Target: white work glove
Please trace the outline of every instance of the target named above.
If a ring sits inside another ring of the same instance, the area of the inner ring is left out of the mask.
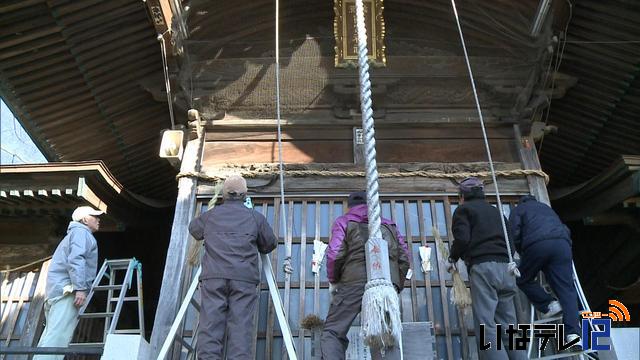
[[[283,270],[285,274],[292,274],[293,272],[293,267],[291,263],[291,257],[287,257],[284,259],[283,266]]]
[[[330,283],[329,284],[329,291],[332,298],[336,292],[337,288],[334,284]]]

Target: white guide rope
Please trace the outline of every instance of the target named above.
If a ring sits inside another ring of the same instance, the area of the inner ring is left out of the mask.
[[[517,277],[520,277],[520,273],[512,257],[511,248],[506,225],[504,217],[502,204],[491,153],[479,100],[474,78],[470,63],[458,14],[455,0],[451,0],[452,5],[456,21],[468,71],[473,91],[475,102],[479,117],[483,136],[484,143],[489,163],[493,183],[494,183],[499,212],[504,236],[509,260],[509,271]]]
[[[163,68],[167,98],[172,129],[176,128],[175,127],[175,122],[173,109],[172,104],[171,90],[168,69],[168,65],[166,51],[166,46],[164,36],[164,34],[158,34],[157,38],[161,45],[161,51],[163,64]]]

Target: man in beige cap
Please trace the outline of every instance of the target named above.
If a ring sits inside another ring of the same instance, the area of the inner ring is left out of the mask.
[[[251,360],[255,358],[250,346],[246,345],[254,328],[254,315],[258,298],[257,288],[260,278],[258,262],[258,252],[267,254],[276,248],[277,242],[273,231],[264,216],[258,212],[245,206],[244,202],[247,192],[246,182],[241,176],[233,175],[228,177],[224,183],[223,190],[224,203],[215,207],[196,218],[189,224],[189,230],[195,239],[205,241],[205,253],[202,261],[201,286],[201,308],[198,341],[198,359],[205,360],[222,359],[225,335],[227,331],[227,341],[226,358],[236,360]]]
[[[46,325],[38,345],[40,347],[66,347],[71,340],[78,321],[78,310],[85,302],[87,294],[96,276],[98,256],[97,243],[93,233],[99,230],[100,221],[99,217],[103,212],[88,206],[82,206],[75,209],[68,227],[67,233],[54,252],[47,274],[45,311]],[[35,355],[33,360],[62,360],[65,355]]]

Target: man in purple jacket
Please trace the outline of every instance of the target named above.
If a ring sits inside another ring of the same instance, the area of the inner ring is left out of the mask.
[[[327,272],[329,281],[334,288],[330,308],[324,326],[321,338],[322,359],[329,360],[338,360],[345,359],[345,353],[349,343],[347,336],[348,331],[353,321],[361,311],[361,305],[367,279],[365,255],[365,244],[368,239],[368,223],[366,199],[366,192],[362,191],[350,194],[348,200],[349,212],[337,218],[332,228],[332,233],[327,252]],[[381,228],[382,236],[388,243],[390,272],[392,282],[399,293],[403,288],[406,275],[410,267],[408,247],[392,221],[382,218],[382,224]]]

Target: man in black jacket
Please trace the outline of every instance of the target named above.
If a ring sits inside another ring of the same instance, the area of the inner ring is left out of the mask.
[[[505,349],[509,343],[505,330],[509,324],[517,324],[516,312],[513,300],[517,292],[515,277],[508,270],[509,258],[501,221],[501,212],[485,200],[484,187],[480,180],[472,177],[462,181],[460,185],[460,206],[454,211],[452,228],[454,240],[450,253],[450,262],[455,263],[459,259],[463,259],[468,268],[471,291],[476,338],[480,346],[481,335],[480,324],[484,325],[484,342],[492,345],[487,351],[478,349],[479,359],[526,359],[526,352]],[[497,324],[502,324],[502,348],[497,350]]]
[[[247,343],[254,328],[254,316],[257,300],[257,285],[260,279],[258,263],[258,252],[267,254],[277,247],[276,238],[272,229],[263,215],[244,205],[247,189],[245,180],[241,176],[231,175],[224,181],[223,192],[225,202],[195,218],[189,225],[189,231],[196,240],[205,240],[205,253],[202,261],[201,288],[201,307],[198,342],[198,360],[222,360],[225,330],[227,330],[227,359],[254,360],[251,348]]]
[[[533,196],[528,195],[521,198],[518,205],[510,215],[510,228],[516,248],[521,256],[521,263],[519,267],[522,276],[517,279],[517,284],[544,318],[552,317],[563,310],[563,322],[565,326],[566,341],[571,342],[579,338],[581,332],[579,326],[577,299],[577,292],[573,282],[572,257],[570,231],[561,221],[557,214],[547,205],[537,201]],[[555,300],[534,280],[541,269],[560,302]],[[581,344],[577,343],[573,348],[578,351]]]

